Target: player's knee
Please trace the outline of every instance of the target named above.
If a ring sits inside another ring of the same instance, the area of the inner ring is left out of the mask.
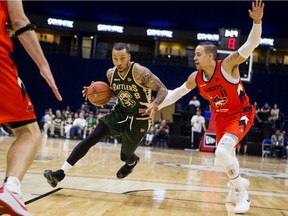
[[[231,157],[233,157],[232,153],[233,153],[235,145],[237,144],[238,140],[238,139],[235,135],[231,134],[225,134],[221,139],[219,142],[219,143],[215,152],[215,155],[217,162],[224,166],[230,164]]]
[[[216,151],[215,152],[215,156],[217,161],[220,162],[221,165],[223,165],[223,161],[225,157],[226,158],[228,154],[228,152],[225,148],[221,147],[217,147]]]

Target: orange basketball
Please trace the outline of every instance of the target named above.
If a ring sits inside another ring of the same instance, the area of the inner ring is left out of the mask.
[[[107,104],[110,100],[112,96],[112,93],[110,87],[107,83],[100,81],[96,81],[90,85],[87,91],[87,97],[90,103],[96,106],[101,106]]]

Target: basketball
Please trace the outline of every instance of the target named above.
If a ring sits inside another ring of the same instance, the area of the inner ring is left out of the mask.
[[[101,106],[107,104],[110,100],[112,96],[112,93],[110,87],[107,83],[101,81],[97,81],[95,82],[94,82],[88,87],[87,92],[87,97],[90,103],[96,106]]]

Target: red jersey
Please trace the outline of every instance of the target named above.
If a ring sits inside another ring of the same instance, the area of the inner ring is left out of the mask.
[[[246,94],[240,78],[238,82],[236,79],[233,83],[227,79],[234,80],[230,78],[229,79],[228,75],[221,71],[221,61],[217,61],[216,67],[213,75],[209,81],[205,80],[203,71],[198,71],[196,78],[196,82],[199,89],[200,95],[209,101],[212,107],[215,114],[216,136],[217,144],[225,133],[231,133],[238,137],[239,143],[247,133],[251,127],[253,123],[255,112],[254,107],[250,105],[248,96]]]
[[[6,1],[0,1],[0,93],[0,124],[30,120],[36,119],[34,108],[30,99],[27,93],[24,85],[21,80],[18,76],[18,71],[12,59],[11,55],[13,51],[13,46],[9,36],[6,29],[6,24],[8,17],[8,10]]]
[[[12,53],[13,51],[13,46],[9,36],[7,32],[6,25],[6,23],[8,19],[8,15],[7,2],[5,1],[0,1],[0,50],[1,60],[3,55],[8,57],[9,53]],[[0,63],[1,65],[1,62]]]
[[[245,91],[244,87],[240,79],[237,83],[229,82],[221,70],[221,65],[222,61],[217,61],[215,70],[213,75],[209,81],[205,80],[203,71],[199,70],[196,79],[197,87],[198,85],[200,95],[209,101],[216,115],[222,116],[226,116],[231,115],[237,113],[242,113],[244,108],[250,107],[249,99]]]

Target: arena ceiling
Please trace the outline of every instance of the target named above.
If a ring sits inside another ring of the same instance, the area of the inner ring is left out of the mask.
[[[24,1],[23,3],[26,14],[44,15],[48,15],[62,18],[111,23],[122,25],[128,25],[159,28],[169,30],[182,30],[193,31],[214,32],[223,27],[240,29],[241,34],[247,35],[251,28],[251,19],[248,14],[248,11],[251,7],[251,1]],[[288,1],[265,1],[265,12],[263,20],[263,36],[268,37],[288,37]]]

